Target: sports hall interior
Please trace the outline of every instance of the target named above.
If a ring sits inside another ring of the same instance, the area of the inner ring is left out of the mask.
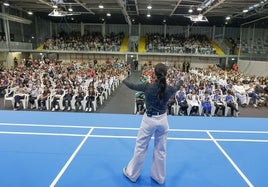
[[[169,124],[166,183],[162,186],[171,187],[222,186],[251,187],[256,186],[267,187],[267,156],[268,129],[267,125],[268,109],[268,0],[0,0],[0,169],[1,176],[0,186],[53,186],[140,187],[158,187],[157,183],[150,179],[150,165],[152,157],[153,140],[149,149],[141,176],[135,184],[125,178],[122,171],[131,157],[140,123],[146,111],[145,98],[138,92],[127,88],[120,80],[121,75],[127,76],[130,81],[137,84],[154,82],[154,64],[163,63],[168,66],[167,84],[174,86],[182,79],[183,85],[169,101],[167,109]]]
[[[1,5],[1,36],[0,40],[1,84],[1,109],[14,109],[14,95],[10,95],[12,88],[18,86],[18,82],[33,76],[39,76],[41,83],[44,75],[43,68],[49,68],[49,64],[64,66],[64,69],[72,68],[72,76],[94,70],[95,61],[98,66],[98,71],[109,63],[115,66],[122,64],[128,65],[131,69],[133,80],[138,80],[143,75],[147,68],[157,63],[162,62],[182,72],[190,72],[190,76],[198,76],[198,81],[204,77],[207,82],[217,83],[221,76],[236,82],[239,78],[247,89],[249,84],[259,84],[262,88],[266,88],[266,92],[260,93],[256,102],[252,103],[253,98],[246,96],[246,107],[241,107],[240,116],[267,116],[267,71],[267,62],[268,42],[266,1],[245,1],[241,4],[238,0],[222,1],[205,1],[201,0],[192,2],[185,0],[172,0],[169,9],[166,1],[150,1],[146,2],[136,1],[117,2],[113,4],[108,1],[95,1],[87,2],[70,0],[53,1],[41,1],[3,1]],[[127,111],[133,113],[133,103],[129,104],[128,99],[132,102],[134,97],[133,92],[129,93],[120,83],[115,81],[105,88],[105,92],[94,106],[96,112],[118,113]],[[36,101],[29,104],[30,89],[19,110],[38,110],[38,105]],[[113,97],[117,104],[122,98],[116,99],[120,92],[126,95],[124,103],[128,103],[129,110],[122,110],[116,105],[109,106]],[[51,110],[52,97],[49,99],[46,110]],[[238,71],[233,70],[233,64],[238,65]],[[117,73],[110,75],[116,77],[120,71],[117,66]],[[172,114],[177,115],[174,111],[177,107],[173,106]],[[75,110],[73,98],[71,110]],[[15,77],[21,77],[17,82]],[[233,7],[240,10],[235,12]],[[189,65],[186,71],[185,64]],[[113,110],[105,110],[105,107]],[[84,106],[82,112],[86,111]]]

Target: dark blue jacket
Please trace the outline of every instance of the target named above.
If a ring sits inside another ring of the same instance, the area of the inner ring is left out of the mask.
[[[158,88],[158,83],[156,79],[156,82],[152,84],[148,83],[140,84],[136,84],[132,83],[125,79],[123,82],[127,87],[133,90],[140,91],[144,92],[145,96],[145,102],[147,111],[150,110],[154,113],[160,112],[159,113],[161,114],[166,112],[166,109],[169,98],[179,89],[180,85],[182,85],[182,82],[180,82],[178,86],[175,87],[167,86],[165,91],[164,98],[162,101],[159,100],[157,96]]]

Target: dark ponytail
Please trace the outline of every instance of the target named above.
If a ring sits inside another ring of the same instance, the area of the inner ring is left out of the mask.
[[[155,66],[155,74],[157,78],[158,87],[158,91],[157,93],[158,99],[163,100],[165,95],[166,83],[167,66],[161,63],[160,63]]]

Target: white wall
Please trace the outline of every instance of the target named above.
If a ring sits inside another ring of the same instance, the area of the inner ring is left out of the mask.
[[[239,60],[238,63],[239,71],[249,75],[268,76],[268,61],[257,61],[243,60]]]
[[[156,64],[162,62],[166,62],[170,65],[176,65],[182,66],[183,61],[187,61],[191,63],[191,67],[197,67],[208,68],[208,66],[213,65],[219,64],[220,58],[210,57],[198,57],[192,56],[187,57],[181,56],[175,56],[157,55],[150,55],[152,56],[146,55],[140,55],[138,59],[139,59],[139,65],[142,65],[149,62],[150,61],[154,64]]]

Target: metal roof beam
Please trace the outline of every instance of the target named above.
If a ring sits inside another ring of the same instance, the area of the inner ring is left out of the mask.
[[[171,16],[172,16],[182,1],[183,0],[178,0],[178,1],[176,5],[172,11],[170,15]]]
[[[89,8],[78,0],[74,0],[74,1],[85,9],[91,14],[95,15],[95,13]]]
[[[208,13],[215,8],[216,8],[220,5],[226,1],[224,0],[217,0],[219,1],[207,9],[203,12],[201,13],[204,15]]]
[[[135,4],[137,15],[139,15],[139,12],[137,0],[135,0]]]
[[[122,10],[122,12],[125,18],[126,22],[130,25],[132,25],[130,18],[127,12],[126,7],[123,2],[122,0],[117,0],[117,2],[121,8]]]
[[[38,1],[51,7],[53,7],[53,5],[43,0],[38,0]]]

